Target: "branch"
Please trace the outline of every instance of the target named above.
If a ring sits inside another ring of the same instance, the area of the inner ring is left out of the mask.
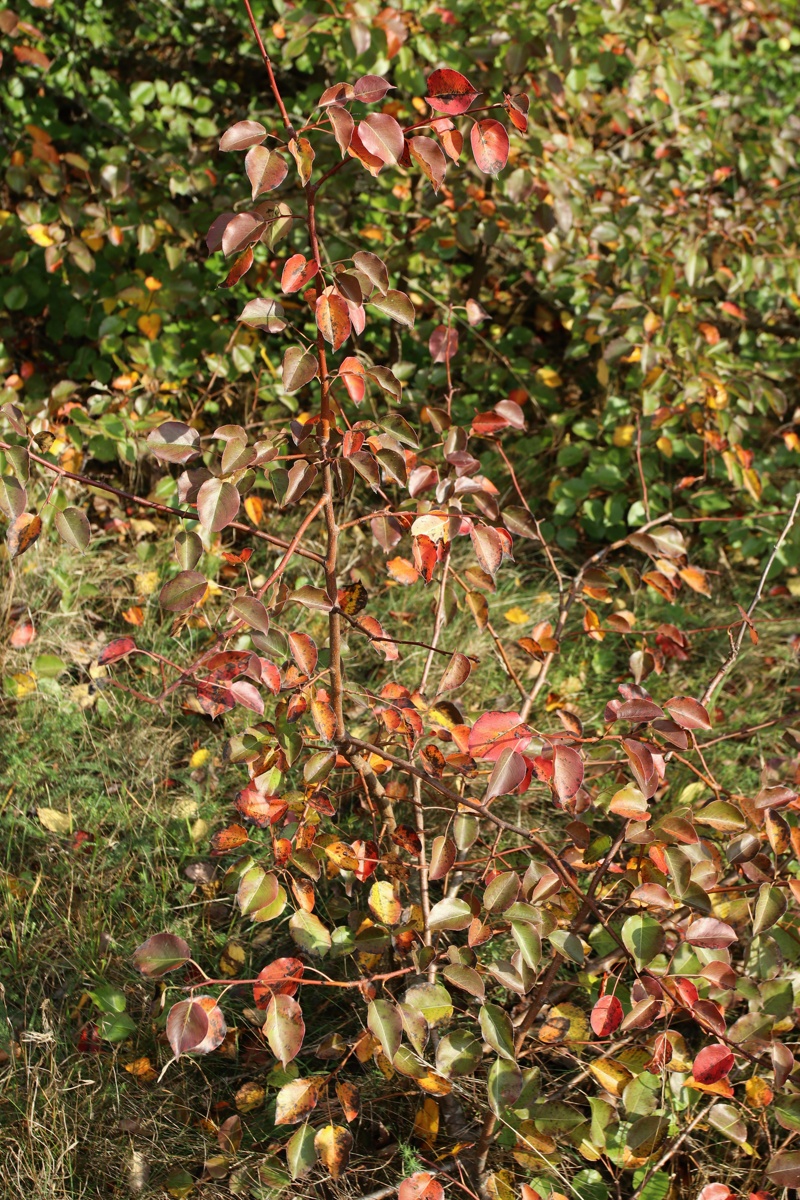
[[[186,520],[197,521],[198,517],[196,512],[162,504],[125,491],[103,481],[95,480],[90,477],[70,471],[29,450],[28,454],[29,458],[57,475],[80,483],[86,487],[112,494],[132,504],[168,515],[173,515]],[[284,549],[288,549],[291,544],[285,540],[235,521],[227,527],[244,533]],[[294,552],[321,565],[325,562],[322,556],[295,545]],[[7,450],[13,448],[7,443],[0,440],[0,449]]]

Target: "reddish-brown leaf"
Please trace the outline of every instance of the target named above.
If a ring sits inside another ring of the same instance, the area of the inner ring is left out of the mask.
[[[621,1003],[615,995],[605,995],[599,999],[593,1007],[590,1020],[593,1031],[599,1037],[605,1038],[614,1033],[622,1021],[623,1017],[623,1009]]]
[[[317,665],[318,653],[316,644],[308,634],[295,631],[288,635],[289,648],[297,665],[306,676],[312,676]]]
[[[129,637],[121,637],[108,644],[103,650],[98,657],[98,665],[107,665],[116,661],[124,657],[136,649],[136,644],[133,638]]]
[[[257,975],[258,982],[254,986],[254,1001],[258,1009],[266,1010],[273,995],[294,995],[304,974],[304,965],[299,959],[292,957],[282,957],[265,966]]]
[[[288,294],[296,292],[307,285],[317,275],[317,263],[313,260],[307,260],[304,255],[298,253],[290,257],[286,262],[282,270],[281,283],[282,290]]]
[[[220,856],[235,851],[250,840],[244,827],[238,824],[233,824],[216,832],[210,840],[210,853],[214,856]]]
[[[507,162],[510,148],[508,134],[504,126],[496,120],[488,119],[474,123],[471,133],[471,144],[475,161],[480,170],[487,174],[494,176],[504,168]]]
[[[337,293],[332,291],[319,297],[316,302],[316,323],[325,340],[332,344],[334,350],[338,350],[350,334],[351,328],[350,311],[346,300]]]
[[[9,557],[15,559],[27,551],[36,541],[41,533],[42,525],[41,517],[37,514],[22,512],[10,525],[7,534],[7,542]]]
[[[464,75],[452,69],[444,68],[433,71],[428,79],[427,102],[434,110],[453,116],[461,115],[467,111],[478,94]]]
[[[713,1084],[727,1076],[735,1064],[734,1056],[726,1045],[716,1044],[703,1048],[695,1058],[692,1067],[692,1074],[695,1081],[704,1084]]]

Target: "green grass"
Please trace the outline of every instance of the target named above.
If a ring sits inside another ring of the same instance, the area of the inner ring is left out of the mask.
[[[292,947],[281,922],[258,930],[238,920],[229,898],[185,878],[187,864],[207,860],[208,833],[231,819],[230,798],[245,776],[242,768],[223,764],[224,724],[181,712],[178,699],[165,712],[102,685],[86,708],[91,663],[103,641],[130,631],[119,615],[132,602],[136,572],[161,562],[112,543],[76,563],[45,542],[31,570],[19,572],[8,602],[40,613],[36,641],[24,650],[5,652],[0,797],[3,956],[0,960],[6,1058],[0,1090],[0,1159],[9,1193],[45,1200],[122,1195],[157,1195],[178,1166],[198,1176],[205,1160],[219,1151],[209,1124],[234,1113],[234,1094],[243,1081],[267,1081],[270,1068],[246,994],[230,993],[224,1008],[238,1030],[238,1053],[172,1065],[162,1082],[140,1083],[124,1067],[143,1056],[159,1071],[168,1056],[158,1025],[162,990],[134,975],[129,958],[137,942],[165,927],[185,936],[205,969],[216,972],[222,949],[231,937],[245,948],[244,978]],[[601,729],[604,705],[628,674],[625,640],[610,634],[602,644],[569,636],[532,719],[539,727],[558,728],[557,707],[567,705],[580,714],[587,732]],[[788,709],[797,663],[787,639],[792,625],[763,623],[758,647],[749,647],[718,701],[722,732],[776,718]],[[371,1106],[387,1089],[370,1064],[360,1075],[365,1110],[357,1147],[359,1164],[375,1157],[376,1183],[397,1178],[418,1151],[409,1148],[419,1093],[400,1076],[389,1120],[385,1102]],[[503,575],[497,594],[489,597],[492,621],[502,633],[517,672],[530,684],[532,665],[514,641],[529,628],[510,624],[503,615],[516,605],[536,620],[554,617],[556,599],[532,553]],[[459,608],[443,634],[441,646],[481,655],[481,668],[458,697],[470,719],[486,706],[515,707],[519,697],[468,612]],[[751,796],[764,777],[779,776],[782,725],[711,748],[707,763],[725,789]],[[663,675],[646,680],[655,700],[700,692],[726,650],[724,632],[694,638],[689,663],[669,663]],[[99,1055],[79,1052],[80,1030],[98,1014],[88,993],[103,982],[121,990],[138,1031],[122,1043],[104,1043]],[[644,590],[624,599],[644,628],[666,619],[691,630],[735,616],[724,580],[719,596],[680,608],[666,606]],[[398,636],[419,638],[433,595],[420,589],[382,588],[376,575],[369,610]],[[316,1006],[308,1042],[363,1024],[363,1007],[346,992]],[[245,1117],[246,1136],[239,1162],[246,1166],[264,1160],[273,1139],[267,1109]],[[181,656],[152,596],[140,641],[173,656]],[[509,813],[537,823],[556,841],[560,819],[538,791],[535,804],[508,802]],[[13,678],[33,669],[42,654],[61,657],[65,670],[21,697]],[[57,809],[72,821],[71,833],[49,833],[36,814],[39,808]],[[673,764],[667,807],[694,775]],[[343,813],[342,828],[352,836],[363,829],[363,813]],[[409,660],[422,666],[425,651],[411,649],[397,677],[409,682]],[[785,616],[792,601],[766,601],[764,615]],[[745,600],[755,581],[741,575],[734,581],[737,599]],[[227,1184],[202,1183],[202,1197],[228,1196]],[[194,770],[188,761],[197,747],[210,750],[208,763]],[[140,674],[136,687],[157,690],[159,677]],[[381,1131],[391,1124],[389,1150],[381,1149]],[[111,669],[121,682],[134,674],[123,666]],[[76,848],[73,834],[81,829],[91,838]],[[616,784],[620,773],[610,768],[603,784]],[[242,727],[248,719],[237,712],[229,723]],[[381,676],[377,656],[370,686]],[[464,1086],[464,1103],[479,1102]],[[371,727],[363,709],[357,721]]]

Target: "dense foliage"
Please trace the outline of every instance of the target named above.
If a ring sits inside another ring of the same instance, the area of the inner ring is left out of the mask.
[[[106,631],[72,700],[107,728],[125,698],[224,733],[232,806],[188,878],[223,904],[231,932],[218,971],[183,916],[125,948],[156,995],[151,1005],[101,980],[78,1045],[83,1054],[151,1039],[132,1074],[165,1089],[188,1055],[246,1062],[250,1078],[206,1120],[217,1143],[197,1172],[177,1169],[165,1184],[175,1197],[201,1184],[255,1197],[355,1192],[435,1200],[460,1190],[486,1198],[696,1196],[711,1200],[800,1186],[800,1098],[794,1053],[800,897],[796,732],[762,750],[760,729],[782,735],[792,709],[757,723],[737,690],[763,619],[778,622],[799,588],[797,337],[800,330],[796,87],[800,38],[787,13],[748,3],[545,6],[463,2],[412,9],[357,5],[98,5],[32,0],[29,11],[2,12],[5,166],[0,233],[3,390],[0,493],[11,582],[57,537],[71,550],[57,578],[63,612],[85,597],[69,566],[130,534],[140,568],[119,628]],[[407,1154],[382,1159],[376,1194],[366,1164],[388,1142],[395,1096],[412,1111]],[[10,645],[19,652],[33,643],[40,614],[11,610]],[[9,704],[36,689],[38,659],[6,679]],[[500,627],[492,604],[509,571],[519,587]],[[707,1177],[691,1179],[682,1153],[694,1142],[707,1153]],[[747,775],[726,760],[727,741],[753,747]],[[335,1032],[318,1022],[330,992],[341,996]],[[580,646],[580,674],[555,677],[573,645]],[[40,809],[46,829],[64,835],[56,809]],[[495,658],[504,674],[500,694],[485,683]],[[242,971],[250,929],[257,974]]]

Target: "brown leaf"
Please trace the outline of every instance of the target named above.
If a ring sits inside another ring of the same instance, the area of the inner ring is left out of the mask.
[[[7,533],[7,542],[9,555],[12,560],[19,557],[35,543],[41,533],[42,523],[39,514],[21,513],[11,524]]]

